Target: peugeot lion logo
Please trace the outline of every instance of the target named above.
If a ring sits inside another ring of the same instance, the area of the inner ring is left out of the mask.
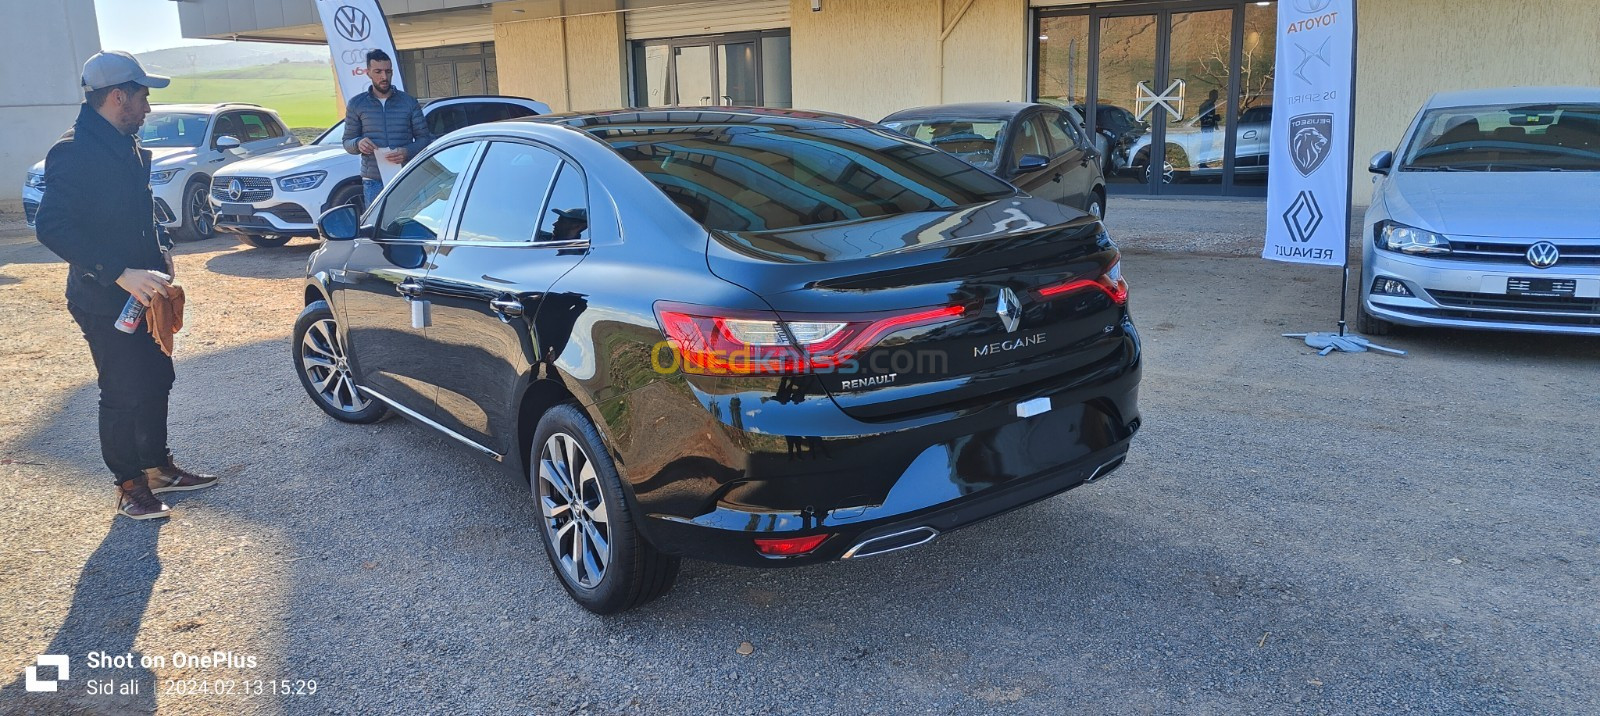
[[[1328,113],[1318,113],[1297,116],[1290,119],[1289,125],[1291,132],[1290,142],[1292,159],[1297,170],[1304,176],[1308,177],[1320,167],[1331,153],[1334,116]]]
[[[232,179],[228,185],[228,194],[231,199],[237,201],[243,196],[243,187],[241,181],[238,179]]]
[[[371,22],[367,15],[360,9],[348,5],[339,7],[335,14],[334,23],[335,28],[339,35],[348,41],[357,42],[366,40],[370,34]]]
[[[1011,288],[1007,287],[1001,290],[998,301],[997,312],[1007,332],[1014,332],[1020,327],[1021,307],[1018,297]]]
[[[1544,269],[1555,266],[1560,259],[1560,253],[1558,247],[1549,241],[1541,241],[1530,247],[1526,254],[1526,258],[1530,265],[1536,268]]]

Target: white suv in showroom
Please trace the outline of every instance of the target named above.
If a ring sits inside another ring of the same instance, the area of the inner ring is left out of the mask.
[[[216,171],[240,161],[299,146],[300,142],[290,133],[276,112],[251,103],[154,105],[138,135],[143,147],[152,152],[150,183],[154,198],[156,215],[162,226],[181,240],[204,240],[214,235],[214,220],[207,194]],[[32,166],[25,181],[23,197],[26,217],[31,227],[46,189],[43,160]]]
[[[329,208],[350,204],[364,211],[359,157],[346,152],[342,145],[344,124],[341,120],[310,145],[232,165],[212,178],[211,200],[217,219],[217,230],[237,236],[241,242],[254,247],[281,247],[297,236],[317,237],[316,218]],[[425,103],[422,110],[431,133],[437,137],[465,126],[498,120],[550,113],[548,105],[528,98],[486,95],[449,97]]]

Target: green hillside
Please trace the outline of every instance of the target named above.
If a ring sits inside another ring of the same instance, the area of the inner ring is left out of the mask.
[[[337,89],[332,69],[325,63],[279,63],[239,69],[225,70],[175,77],[169,87],[151,92],[151,103],[209,103],[230,101],[255,103],[276,110],[289,127],[328,127],[337,119]]]

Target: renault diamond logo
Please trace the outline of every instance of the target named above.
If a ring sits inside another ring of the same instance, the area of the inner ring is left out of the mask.
[[[1333,133],[1334,115],[1326,113],[1299,115],[1290,119],[1290,145],[1293,162],[1297,170],[1304,176],[1309,176],[1319,168],[1330,154],[1333,144]]]
[[[1560,259],[1560,253],[1558,247],[1549,241],[1542,241],[1533,245],[1526,253],[1526,259],[1533,267],[1543,269],[1555,266]]]
[[[1007,332],[1014,332],[1020,327],[1021,311],[1021,304],[1015,292],[1011,288],[1007,287],[1001,290],[998,301],[997,312]]]
[[[1324,215],[1312,191],[1302,191],[1282,217],[1293,240],[1300,243],[1310,242],[1323,220]]]
[[[367,15],[360,9],[347,5],[339,7],[335,14],[334,22],[335,28],[339,35],[350,42],[358,42],[366,40],[370,34],[371,22]]]
[[[228,185],[228,194],[231,199],[235,201],[240,200],[243,194],[243,186],[240,180],[236,178],[230,181]]]

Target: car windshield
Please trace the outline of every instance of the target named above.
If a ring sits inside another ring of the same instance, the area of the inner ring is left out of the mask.
[[[323,133],[314,143],[315,146],[320,146],[341,145],[343,140],[344,126],[344,122],[341,120]]]
[[[156,109],[148,115],[140,130],[140,143],[147,148],[192,147],[200,146],[205,140],[206,130],[210,117],[204,114],[165,112]]]
[[[949,155],[889,132],[865,128],[793,129],[746,125],[694,125],[673,127],[591,129],[697,221],[708,228],[731,231],[766,231],[965,206],[1014,195],[1015,190],[1009,185]]]
[[[1405,153],[1402,171],[1600,171],[1600,104],[1540,104],[1445,108],[1430,110],[1423,115],[1417,132]]]
[[[933,145],[942,150],[983,168],[992,170],[996,167],[995,158],[996,148],[1007,124],[1005,120],[994,120],[942,117],[884,121],[883,125],[908,136]]]

